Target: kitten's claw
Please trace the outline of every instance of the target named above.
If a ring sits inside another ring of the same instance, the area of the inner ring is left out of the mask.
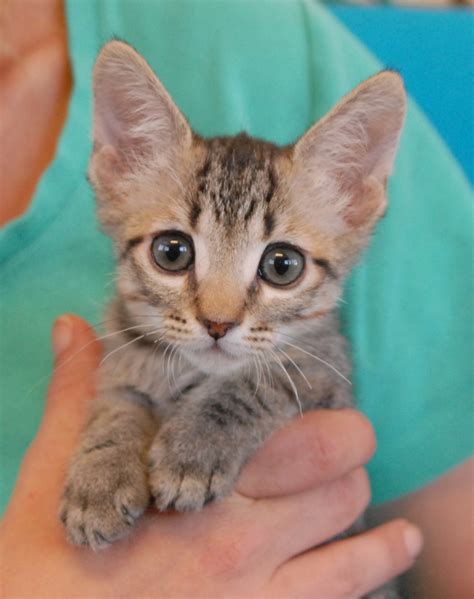
[[[179,511],[197,511],[216,499],[228,495],[231,491],[238,471],[229,467],[225,468],[216,454],[213,458],[208,454],[208,459],[197,462],[192,451],[188,456],[183,453],[183,446],[179,444],[167,443],[158,437],[152,445],[150,463],[153,464],[149,474],[149,480],[151,492],[158,510],[165,511],[173,509]]]
[[[126,535],[136,520],[147,508],[149,501],[149,494],[145,471],[141,462],[125,464],[123,458],[116,461],[115,466],[108,461],[104,463],[89,463],[79,457],[75,462],[69,474],[59,511],[59,517],[66,529],[69,541],[77,545],[88,545],[95,550],[106,548],[115,541]]]

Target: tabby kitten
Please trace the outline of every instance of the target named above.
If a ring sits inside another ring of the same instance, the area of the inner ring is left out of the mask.
[[[204,139],[194,133],[144,59],[128,45],[114,40],[102,48],[94,69],[94,144],[89,174],[96,193],[100,221],[115,243],[118,257],[117,296],[109,309],[105,356],[101,364],[97,396],[68,473],[60,515],[71,542],[102,549],[126,534],[152,498],[158,509],[199,510],[207,503],[230,493],[243,464],[271,433],[304,410],[352,406],[346,343],[339,333],[335,309],[344,279],[369,238],[371,230],[386,208],[385,191],[404,118],[406,96],[399,75],[385,71],[361,84],[292,146],[281,147],[242,135]]]

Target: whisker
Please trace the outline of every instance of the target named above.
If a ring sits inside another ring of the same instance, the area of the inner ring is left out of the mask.
[[[179,392],[179,386],[178,386],[175,374],[175,360],[177,355],[179,351],[179,346],[175,345],[172,349],[170,353],[171,363],[171,374],[174,386],[177,392],[178,390]]]
[[[312,386],[311,384],[304,373],[294,360],[293,360],[289,354],[282,349],[275,345],[274,347],[284,355],[291,363],[299,373],[302,377],[306,383],[308,387],[312,390]]]
[[[282,369],[291,386],[294,393],[295,397],[299,410],[301,416],[303,416],[302,404],[301,403],[296,385],[286,369],[283,363],[277,354],[273,350],[269,350],[270,352]]]
[[[266,371],[267,374],[268,372],[268,383],[266,382],[270,388],[270,389],[273,393],[275,387],[274,386],[274,381],[272,372],[271,367],[267,358],[265,354],[261,353],[260,355],[264,363]],[[265,382],[266,380],[266,375],[265,377]]]
[[[100,365],[101,365],[114,354],[117,352],[138,341],[149,335],[155,334],[155,333],[159,332],[160,329],[156,329],[154,330],[139,336],[116,348],[110,352],[101,360]]]
[[[135,329],[149,326],[150,327],[157,326],[154,324],[145,324],[141,325],[138,325],[125,328],[120,330],[105,334],[94,339],[88,342],[82,346],[72,355],[58,366],[53,369],[53,373],[67,364],[77,356],[81,352],[88,347],[97,341],[100,341],[110,337],[115,336],[133,329]]]
[[[254,354],[253,357],[253,363],[255,366],[257,379],[256,384],[255,391],[253,397],[257,395],[261,379],[261,368],[258,359],[258,355]]]
[[[165,336],[166,335],[162,335],[159,339],[156,340],[152,343],[156,344],[154,350],[153,348],[152,356],[153,368],[155,368],[156,356],[161,342],[161,344],[163,343],[162,340]]]
[[[332,370],[345,381],[350,385],[352,385],[351,381],[346,377],[334,366],[325,360],[314,354],[298,346],[287,341],[280,341],[284,344],[294,348],[309,356],[313,358],[319,362],[325,365]]]
[[[166,358],[168,352],[173,346],[171,342],[168,342],[163,354],[162,359],[162,368],[164,373],[165,373],[169,390],[172,395],[173,392],[170,381],[169,375],[169,371],[168,362]]]

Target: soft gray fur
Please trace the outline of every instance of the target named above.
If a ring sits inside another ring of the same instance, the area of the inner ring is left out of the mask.
[[[101,366],[97,396],[68,474],[60,513],[71,542],[102,549],[126,534],[153,499],[158,510],[197,511],[209,502],[229,494],[243,465],[271,433],[305,410],[352,406],[346,343],[340,334],[335,309],[345,278],[385,208],[385,185],[392,165],[403,120],[405,100],[402,83],[395,73],[383,73],[362,84],[294,145],[283,148],[244,135],[203,140],[193,132],[147,64],[129,46],[115,41],[104,47],[95,66],[94,150],[89,174],[97,195],[100,220],[117,245],[117,297],[108,308],[104,358]],[[274,286],[260,276],[259,263],[264,249],[280,243],[291,244],[305,257],[302,277],[286,287]],[[150,247],[159,232],[169,230],[184,232],[194,245],[195,261],[185,272],[167,273],[154,262]]]

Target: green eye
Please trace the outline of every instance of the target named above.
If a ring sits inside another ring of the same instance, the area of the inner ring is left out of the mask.
[[[172,232],[163,233],[154,238],[151,247],[152,254],[156,264],[166,271],[177,272],[185,270],[189,268],[193,262],[194,258],[194,251],[192,242],[184,233]]]
[[[305,263],[304,256],[297,250],[290,246],[282,245],[275,245],[266,249],[260,262],[258,273],[261,278],[274,285],[283,286],[291,284],[299,278],[303,271]]]

